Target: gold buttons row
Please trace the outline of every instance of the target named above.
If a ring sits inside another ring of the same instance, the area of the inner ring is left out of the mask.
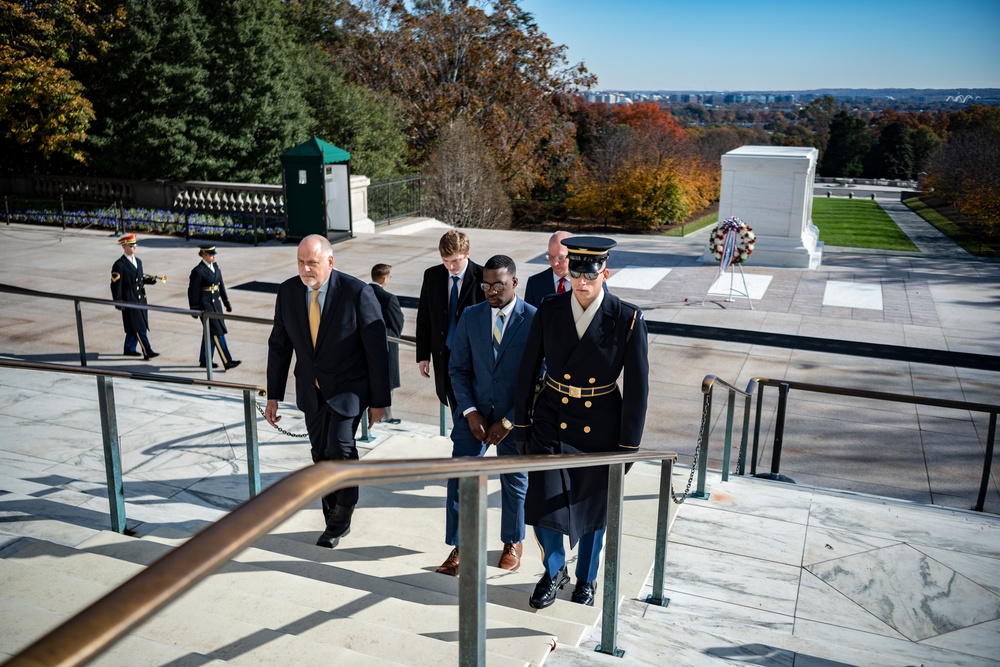
[[[564,430],[568,428],[567,422],[563,422],[560,424],[560,428]],[[583,431],[585,433],[590,433],[592,428],[588,426],[584,426]]]
[[[592,406],[592,401],[588,400],[584,402],[584,406],[587,408],[591,408]],[[570,399],[569,398],[569,397],[564,396],[561,400],[563,404],[568,404]]]
[[[571,375],[567,373],[562,377],[567,381],[572,379]],[[597,379],[592,377],[587,381],[591,384],[595,384]]]

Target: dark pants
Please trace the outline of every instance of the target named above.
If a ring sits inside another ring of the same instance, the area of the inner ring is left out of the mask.
[[[136,333],[126,332],[124,347],[124,352],[132,352],[141,351],[144,357],[148,357],[153,351],[149,342],[146,331],[141,331]]]
[[[600,562],[600,556],[603,546],[603,542],[606,529],[602,528],[596,531],[582,535],[577,546],[577,561],[575,570],[576,580],[587,582],[596,580]],[[552,578],[566,563],[566,557],[564,537],[562,533],[549,529],[536,526],[534,530],[542,552],[542,561],[548,575]]]
[[[210,344],[214,359],[214,351],[218,351],[220,358],[224,365],[229,364],[232,360],[226,341],[225,335],[219,334],[212,334]],[[200,347],[199,358],[199,363],[203,365],[207,362],[205,360],[204,339]]]
[[[306,427],[310,438],[312,458],[313,462],[326,461],[358,460],[359,456],[356,445],[355,435],[362,416],[346,417],[338,414],[331,409],[317,390],[317,400],[320,406],[318,412],[306,416]],[[353,507],[358,503],[359,493],[357,486],[338,490],[324,497],[322,501],[324,515],[328,517],[335,505]]]

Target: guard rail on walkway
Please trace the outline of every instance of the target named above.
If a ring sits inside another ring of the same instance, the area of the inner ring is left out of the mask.
[[[756,378],[750,381],[758,385],[756,411],[751,459],[751,475],[782,481],[792,481],[787,477],[780,474],[780,464],[783,442],[788,396],[791,389],[810,392],[863,398],[867,399],[938,407],[986,413],[989,417],[986,447],[979,491],[974,511],[983,511],[991,473],[996,434],[997,416],[1000,411],[1000,405],[969,402],[928,397],[831,386],[784,380]],[[770,473],[756,474],[756,468],[762,411],[764,387],[778,387],[778,401]],[[746,442],[746,414],[743,437]]]
[[[737,393],[744,398],[742,435],[738,458],[737,473],[743,476],[753,395],[757,387],[756,379],[750,380],[745,391],[737,388],[713,375],[707,375],[702,382],[703,406],[698,442],[692,469],[697,468],[698,481],[696,491],[690,496],[701,499],[707,499],[710,495],[705,491],[707,472],[710,423],[714,391],[718,386],[727,389],[727,420],[723,453],[722,481],[728,481],[730,467],[736,398]]]
[[[256,386],[225,382],[208,381],[179,377],[105,370],[93,370],[69,366],[0,359],[0,368],[8,368],[93,376],[97,379],[97,386],[111,523],[111,530],[120,533],[126,533],[126,521],[119,435],[113,382],[114,378],[138,380],[156,383],[181,384],[200,387],[239,390],[243,395],[249,493],[251,498],[259,494],[261,489],[256,414],[256,400],[254,394],[261,396],[265,394],[264,389]]]
[[[616,645],[622,512],[625,464],[637,461],[661,461],[655,561],[656,571],[665,571],[672,466],[676,459],[675,453],[654,452],[620,454],[589,454],[419,460],[322,462],[291,474],[236,509],[11,658],[5,665],[12,667],[65,666],[80,665],[99,654],[119,638],[271,531],[294,513],[323,496],[341,488],[378,483],[423,481],[459,478],[459,535],[461,544],[478,546],[463,550],[459,581],[459,664],[470,667],[486,664],[486,541],[487,477],[507,473],[609,465],[609,482],[601,645],[596,650],[609,655],[624,655]],[[654,579],[650,604],[664,605],[662,576]]]

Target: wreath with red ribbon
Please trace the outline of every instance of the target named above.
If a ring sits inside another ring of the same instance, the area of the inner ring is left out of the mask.
[[[724,272],[729,263],[737,264],[745,262],[751,255],[755,247],[756,237],[751,227],[735,216],[724,220],[715,227],[710,234],[709,247],[715,258],[723,265],[720,270]]]

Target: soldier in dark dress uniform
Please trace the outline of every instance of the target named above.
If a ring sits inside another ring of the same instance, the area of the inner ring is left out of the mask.
[[[201,245],[198,250],[202,261],[192,269],[189,280],[188,295],[189,307],[193,310],[222,313],[224,304],[226,312],[232,312],[220,268],[216,263],[217,251],[215,245]],[[237,367],[242,361],[232,359],[225,337],[227,330],[224,320],[212,318],[209,322],[209,332],[211,339],[212,358],[216,349],[226,370]],[[205,350],[205,340],[201,341],[199,358],[201,367],[206,367]],[[213,369],[218,366],[213,361]]]
[[[516,438],[528,454],[617,452],[638,449],[643,432],[648,392],[647,329],[641,311],[602,288],[610,274],[605,265],[615,241],[599,237],[573,237],[561,241],[567,247],[572,291],[547,298],[539,306],[528,338],[518,378],[515,408]],[[568,535],[571,548],[579,543],[573,601],[592,606],[606,525],[608,467],[530,472],[525,507],[525,521],[533,526],[541,548],[545,572],[528,602],[534,608],[545,608],[554,602],[558,590],[568,585],[564,539]],[[535,382],[545,361],[544,386],[532,409]],[[616,383],[624,370],[622,388]]]
[[[388,336],[397,338],[401,336],[404,324],[404,316],[397,296],[384,289],[391,278],[391,265],[381,263],[373,266],[371,272],[372,281],[370,284],[380,305]],[[388,342],[390,386],[390,390],[401,387],[399,353],[399,343]],[[382,422],[397,424],[402,420],[392,417],[391,406],[387,406]]]
[[[156,283],[159,277],[144,274],[141,261],[136,255],[137,239],[135,233],[119,238],[124,254],[113,264],[110,284],[112,299],[128,303],[147,304],[145,285]],[[146,361],[160,355],[151,348],[146,331],[149,329],[147,309],[120,308],[125,336],[123,355],[128,356],[141,356]]]

